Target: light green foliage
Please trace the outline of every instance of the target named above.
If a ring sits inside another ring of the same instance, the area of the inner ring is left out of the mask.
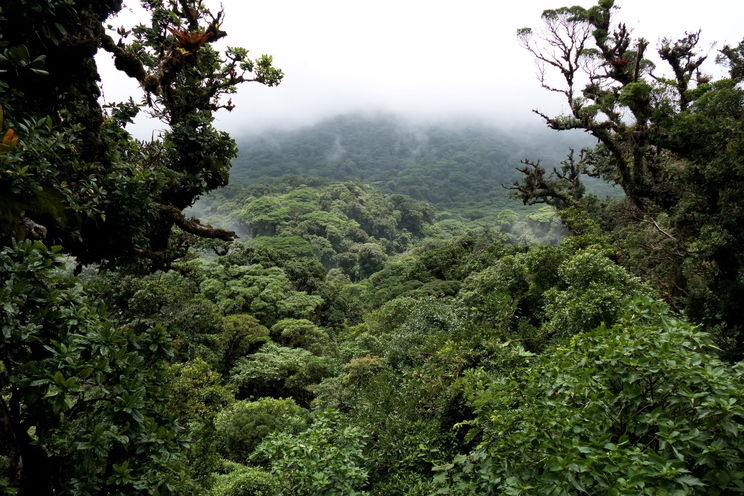
[[[309,350],[314,351],[327,342],[328,338],[328,334],[321,328],[306,319],[282,319],[271,327],[271,334],[275,341],[285,346],[305,348]]]
[[[244,463],[262,440],[268,435],[276,431],[291,433],[295,433],[301,430],[306,426],[309,412],[296,404],[292,399],[261,398],[255,401],[238,401],[218,413],[214,421],[216,435],[217,451],[225,457],[233,461]]]
[[[300,348],[290,348],[279,346],[273,343],[268,343],[257,352],[245,358],[239,360],[231,372],[231,381],[238,387],[238,398],[259,398],[265,396],[293,397],[302,406],[308,405],[312,397],[308,386],[319,383],[323,378],[333,375],[336,369],[336,361],[330,357],[321,357],[313,355],[310,351]]]
[[[428,496],[437,491],[455,496],[502,494],[578,493],[574,480],[592,492],[627,494],[674,494],[659,480],[685,492],[700,480],[709,494],[724,494],[732,488],[701,473],[693,461],[709,456],[721,468],[738,463],[736,438],[723,431],[737,425],[737,403],[711,401],[701,407],[712,413],[731,406],[730,425],[719,413],[692,415],[685,407],[706,387],[688,386],[689,395],[674,399],[689,378],[723,374],[716,388],[732,380],[732,369],[704,353],[713,351],[704,335],[667,315],[656,303],[638,306],[634,302],[652,291],[611,260],[619,254],[609,249],[592,218],[575,216],[587,229],[558,246],[514,247],[498,235],[474,234],[455,239],[427,241],[394,261],[386,260],[371,278],[355,283],[335,268],[329,274],[306,248],[312,244],[300,237],[269,237],[234,248],[226,257],[179,262],[174,271],[136,283],[125,280],[118,299],[132,304],[121,311],[137,315],[139,329],[160,322],[185,326],[184,343],[200,342],[211,358],[171,366],[175,410],[189,425],[188,465],[194,493],[233,494],[368,494],[372,496]],[[202,333],[197,314],[189,327],[186,309],[191,302],[208,302],[217,317]],[[688,357],[676,338],[687,332],[702,344]],[[345,234],[351,257],[365,243],[358,232]],[[326,409],[338,409],[331,421],[308,419]],[[354,190],[342,185],[335,190],[341,200],[356,198]],[[303,300],[319,302],[303,317]],[[673,448],[659,448],[662,430]],[[239,401],[232,403],[221,393],[235,391]],[[676,372],[667,378],[653,362]],[[253,306],[259,295],[276,295],[260,299],[265,306]],[[645,393],[646,383],[661,388]],[[294,198],[306,201],[307,190]]]
[[[594,328],[602,322],[611,325],[625,309],[628,303],[642,295],[650,295],[650,289],[606,257],[607,252],[595,244],[570,254],[570,245],[564,248],[536,248],[524,253],[504,257],[492,266],[481,272],[475,273],[467,279],[459,295],[462,302],[470,307],[482,324],[492,326],[522,340],[529,349],[537,350],[551,339],[563,337]]]
[[[296,434],[276,433],[267,437],[259,446],[252,457],[252,462],[263,463],[271,473],[285,482],[288,488],[286,496],[361,496],[368,493],[361,490],[368,477],[364,464],[363,450],[366,436],[361,429],[345,425],[343,417],[331,412],[319,415],[308,429]]]
[[[270,256],[269,254],[275,254],[280,257],[303,258],[312,258],[315,253],[315,247],[312,242],[299,236],[257,236],[246,242],[246,245],[255,252],[260,253],[265,253]]]
[[[300,256],[306,256],[309,249],[326,268],[340,268],[355,281],[361,279],[380,269],[389,254],[401,252],[413,245],[414,236],[420,236],[432,219],[432,206],[402,195],[387,196],[372,187],[358,183],[327,183],[317,180],[307,180],[311,185],[302,184],[292,189],[292,183],[303,178],[290,179],[271,185],[258,185],[234,190],[228,194],[238,196],[238,199],[222,203],[221,195],[214,195],[206,200],[202,207],[216,214],[215,219],[227,217],[235,221],[252,236],[259,236],[246,244],[249,249],[289,250]]]
[[[433,225],[424,229],[428,238],[445,240],[481,234],[500,233],[511,243],[523,245],[555,245],[566,232],[554,208],[549,206],[536,207],[532,205],[509,205],[509,208],[504,208],[503,202],[498,199],[487,199],[480,202],[471,202],[467,204],[449,206],[446,211],[438,211]]]
[[[236,216],[239,220],[244,219],[243,222],[248,227],[249,231],[252,236],[263,236],[276,234],[278,229],[283,223],[288,221],[296,215],[290,207],[282,205],[281,199],[272,197],[263,197],[252,201],[238,212]]]
[[[235,463],[225,462],[225,473],[216,475],[214,485],[209,493],[209,496],[278,496],[284,494],[284,488],[281,480],[268,472],[252,467],[242,465]]]
[[[311,293],[316,293],[325,286],[326,270],[321,262],[322,258],[316,257],[314,238],[309,241],[297,236],[276,236],[272,237],[258,237],[241,244],[233,244],[228,254],[220,259],[224,265],[260,265],[264,267],[277,267],[282,269],[289,279],[294,289]],[[323,238],[317,238],[326,242]]]
[[[282,318],[308,318],[323,301],[320,297],[301,291],[293,291],[291,283],[284,271],[277,267],[264,268],[260,265],[241,266],[221,264],[215,261],[197,260],[191,263],[198,266],[201,279],[201,292],[203,296],[215,302],[224,313],[235,313],[248,312],[258,318],[263,325],[270,326]]]
[[[621,267],[610,261],[599,249],[590,248],[575,255],[564,262],[558,267],[559,280],[556,287],[545,293],[545,310],[548,320],[545,324],[545,330],[548,334],[567,336],[594,328],[601,323],[611,325],[625,312],[629,303],[642,295],[650,295],[650,289],[643,286],[637,278],[632,276]]]
[[[221,375],[211,369],[207,363],[198,357],[192,361],[181,364],[173,364],[168,368],[167,375],[171,400],[171,406],[183,422],[206,421],[216,414],[222,407],[232,401],[233,397],[232,391],[222,384]]]
[[[218,341],[222,358],[221,363],[221,369],[226,373],[231,369],[237,359],[247,355],[257,350],[260,346],[269,341],[269,331],[265,326],[261,325],[256,318],[248,314],[234,314],[223,317],[223,330],[218,337]]]
[[[347,217],[358,224],[363,231],[370,236],[385,239],[393,239],[397,230],[404,227],[399,225],[403,212],[395,207],[405,209],[411,207],[427,208],[428,204],[421,202],[416,202],[408,197],[407,201],[386,196],[359,183],[332,184],[324,191],[321,197],[321,205],[330,207],[331,211],[340,211]],[[413,231],[420,230],[420,226],[413,223]],[[415,219],[408,218],[409,224]],[[425,222],[425,216],[421,216],[421,220]]]
[[[482,430],[482,440],[472,455],[456,457],[451,465],[441,467],[440,481],[450,481],[438,494],[476,495],[517,494],[681,494],[718,495],[739,493],[744,483],[744,459],[742,389],[744,378],[739,367],[733,369],[714,357],[710,336],[670,316],[663,304],[646,299],[628,306],[616,325],[582,333],[533,360],[533,364],[499,377],[476,372],[468,376],[469,397],[477,412],[476,426]]]
[[[289,229],[290,233],[296,234],[322,237],[330,242],[335,251],[342,252],[347,251],[350,245],[347,237],[347,233],[355,233],[360,225],[339,212],[318,210],[305,214],[298,219],[298,224],[294,227]]]

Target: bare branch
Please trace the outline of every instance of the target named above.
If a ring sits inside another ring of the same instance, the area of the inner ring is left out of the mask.
[[[678,242],[678,240],[672,235],[668,232],[661,228],[655,220],[649,216],[648,216],[644,218],[644,222],[645,221],[653,226],[662,234],[668,238],[676,242]]]

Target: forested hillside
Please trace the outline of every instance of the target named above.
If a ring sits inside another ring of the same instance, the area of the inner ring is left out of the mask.
[[[241,150],[233,165],[230,181],[232,185],[241,186],[284,176],[303,175],[342,181],[357,180],[377,187],[385,192],[403,194],[441,206],[452,206],[470,203],[497,202],[502,208],[514,204],[501,189],[519,176],[516,169],[522,159],[529,157],[555,163],[560,161],[569,147],[578,148],[592,144],[591,139],[578,133],[563,135],[532,127],[506,129],[487,124],[467,123],[414,124],[392,115],[369,116],[351,114],[339,116],[298,130],[268,132],[239,140]]]
[[[218,49],[225,14],[197,0],[144,1],[148,17],[132,29],[106,27],[122,3],[55,0],[17,2],[0,7],[0,490],[9,495],[411,496],[594,495],[728,495],[744,493],[744,230],[744,42],[717,51],[719,79],[706,74],[699,33],[660,42],[654,64],[649,43],[615,20],[614,2],[544,11],[541,30],[521,29],[518,36],[526,52],[564,79],[542,85],[566,98],[566,115],[539,114],[552,131],[577,130],[593,138],[574,150],[556,151],[576,138],[508,134],[485,126],[414,126],[392,117],[341,116],[301,130],[270,133],[237,142],[214,127],[214,111],[233,108],[229,97],[243,81],[276,86],[284,76],[267,55],[251,59],[244,48]],[[95,53],[100,47],[112,56],[119,71],[140,83],[145,99],[101,107]],[[125,129],[141,110],[156,115],[167,129],[159,140],[137,141]],[[588,182],[609,183],[623,192],[608,198]]]
[[[273,131],[240,140],[241,152],[234,162],[229,185],[201,198],[188,213],[204,218],[213,224],[226,226],[250,237],[257,233],[256,226],[268,214],[277,227],[295,214],[284,208],[273,208],[285,200],[277,192],[287,192],[288,188],[351,181],[359,184],[372,186],[398,203],[420,200],[430,204],[425,216],[435,224],[426,234],[431,237],[450,237],[475,231],[500,230],[520,242],[556,242],[562,233],[551,206],[539,208],[524,204],[508,188],[520,175],[520,162],[527,157],[556,165],[564,159],[566,150],[592,144],[592,140],[580,134],[561,135],[536,128],[504,129],[480,123],[414,124],[393,115],[343,115],[291,131]],[[601,178],[583,176],[587,191],[601,199],[622,197],[622,189]],[[249,203],[250,213],[241,218],[257,217],[246,225],[235,212]]]

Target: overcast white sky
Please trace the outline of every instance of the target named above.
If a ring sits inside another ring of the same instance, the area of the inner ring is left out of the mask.
[[[534,106],[557,106],[557,98],[540,89],[535,77],[534,60],[517,43],[515,31],[523,26],[539,27],[542,10],[577,3],[589,8],[595,2],[550,0],[374,0],[266,0],[262,1],[222,0],[227,16],[223,27],[228,33],[226,45],[247,47],[255,57],[267,52],[286,74],[284,82],[274,89],[255,84],[243,85],[234,99],[238,107],[231,115],[219,114],[218,126],[237,135],[267,128],[307,124],[334,114],[358,110],[392,112],[422,119],[477,118],[502,124],[540,122],[530,111]],[[702,29],[704,46],[738,43],[744,36],[744,0],[617,0],[619,18],[655,44],[661,36],[680,37],[687,31]],[[114,69],[109,54],[99,56],[106,101],[142,96],[137,86]],[[130,23],[142,13],[135,9],[121,16],[121,23]],[[141,137],[149,136],[150,125],[140,124],[134,132]],[[208,5],[218,6],[220,2],[205,0]]]

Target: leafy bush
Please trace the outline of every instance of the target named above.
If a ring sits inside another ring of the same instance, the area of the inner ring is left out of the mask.
[[[669,315],[663,305],[647,298],[628,307],[616,325],[582,333],[507,376],[491,377],[475,371],[469,375],[470,400],[478,413],[475,425],[482,430],[482,441],[471,455],[455,457],[453,464],[440,467],[439,481],[449,481],[437,494],[478,495],[517,494],[662,494],[717,495],[741,493],[744,483],[744,442],[740,433],[744,430],[744,371],[741,366],[730,368],[712,355],[715,350],[709,335]]]
[[[273,475],[263,470],[234,463],[225,463],[227,472],[222,474],[216,474],[215,481],[210,493],[211,496],[277,496],[284,493],[282,483]]]
[[[335,360],[329,357],[319,357],[304,349],[283,347],[270,342],[261,348],[258,352],[246,358],[240,359],[231,372],[231,380],[238,387],[238,398],[258,398],[266,396],[293,397],[300,405],[307,406],[313,397],[308,387],[319,382],[324,378],[335,374],[336,368]]]
[[[192,361],[180,364],[173,364],[168,369],[169,386],[171,398],[171,404],[182,421],[205,421],[212,417],[217,411],[233,399],[232,391],[222,383],[222,378],[220,374],[212,370],[204,360],[198,358]]]
[[[321,328],[306,319],[283,319],[272,326],[271,331],[272,337],[278,342],[284,345],[292,347],[301,347],[314,351],[322,344],[328,340],[328,334]]]
[[[0,425],[0,456],[6,457],[7,474],[13,476],[28,494],[141,494],[145,492],[169,494],[181,487],[183,438],[182,429],[167,412],[168,398],[163,376],[164,360],[169,357],[168,336],[162,326],[154,326],[141,333],[115,326],[103,318],[57,248],[47,249],[43,244],[23,242],[0,250],[0,405],[2,409]]]
[[[294,291],[291,282],[284,271],[278,267],[265,268],[260,265],[232,265],[204,260],[197,260],[189,265],[201,275],[201,292],[203,296],[215,302],[222,312],[227,314],[248,312],[258,318],[263,325],[270,326],[282,318],[308,318],[318,306],[322,304],[322,299],[315,295],[310,295],[303,291]]]
[[[236,360],[253,352],[269,340],[269,331],[265,326],[261,325],[256,318],[248,314],[234,314],[223,317],[223,329],[217,338],[221,356],[221,370],[226,373],[233,367]]]
[[[267,435],[275,431],[294,433],[302,429],[307,423],[308,412],[299,406],[291,399],[262,398],[256,401],[238,401],[218,413],[214,421],[219,452],[229,459],[236,462],[245,462],[256,447]]]
[[[326,413],[319,416],[308,429],[297,434],[283,433],[276,433],[267,437],[258,447],[252,457],[253,461],[265,464],[270,472],[285,481],[288,487],[287,496],[361,496],[366,493],[360,490],[367,479],[368,474],[364,467],[363,449],[366,437],[360,429],[346,425],[342,416],[332,413]]]
[[[551,288],[545,295],[545,314],[550,317],[545,324],[546,332],[551,335],[569,336],[576,333],[592,329],[602,323],[612,325],[634,299],[642,295],[650,295],[651,291],[636,278],[604,256],[598,249],[590,248],[578,253],[561,264],[558,269],[559,281],[556,288]]]

